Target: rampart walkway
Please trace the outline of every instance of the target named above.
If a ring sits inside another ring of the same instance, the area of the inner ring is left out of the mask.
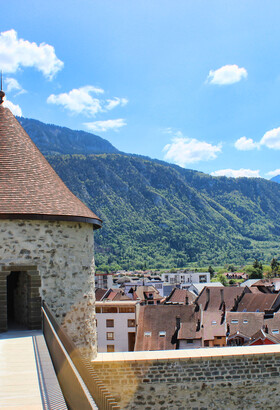
[[[7,409],[20,410],[53,410],[63,410],[67,408],[57,380],[43,335],[41,331],[21,331],[11,331],[0,334],[0,406],[1,410]]]

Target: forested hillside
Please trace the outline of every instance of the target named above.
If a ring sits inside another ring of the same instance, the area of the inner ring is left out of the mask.
[[[19,117],[17,119],[32,139],[43,154],[84,154],[115,153],[119,152],[110,142],[94,134],[83,131],[70,130],[71,129],[50,124],[46,124],[36,120]]]
[[[52,165],[70,189],[90,207],[104,221],[103,228],[95,233],[96,253],[96,262],[99,267],[146,268],[161,268],[182,267],[191,262],[197,261],[201,264],[242,263],[256,258],[269,261],[274,255],[278,256],[280,236],[280,185],[263,179],[258,179],[216,177],[155,161],[127,155],[116,154],[52,156],[48,158]]]
[[[279,255],[280,231],[280,185],[274,182],[258,178],[254,179],[240,178],[212,177],[206,174],[134,155],[122,154],[106,140],[92,134],[47,124],[34,120],[19,118],[21,123],[36,144],[45,155],[69,188],[95,212],[103,221],[103,228],[95,233],[96,263],[100,269],[113,269],[119,267],[128,269],[185,267],[189,262],[196,262],[200,265],[249,262],[256,258],[266,262]]]

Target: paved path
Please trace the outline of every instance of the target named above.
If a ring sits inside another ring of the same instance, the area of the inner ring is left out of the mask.
[[[56,378],[43,336],[41,331],[12,331],[0,334],[0,410],[42,410],[52,409],[57,410],[62,409],[66,409],[65,403]]]

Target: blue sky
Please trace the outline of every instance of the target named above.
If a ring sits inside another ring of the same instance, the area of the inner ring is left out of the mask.
[[[17,114],[62,126],[89,131],[106,138],[121,151],[149,156],[215,175],[271,177],[280,173],[279,151],[280,147],[280,1],[238,0],[192,0],[55,0],[11,0],[1,3],[0,66],[3,71],[7,105]]]

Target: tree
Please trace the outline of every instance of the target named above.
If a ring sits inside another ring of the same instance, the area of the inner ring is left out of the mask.
[[[208,267],[208,271],[210,274],[211,279],[214,275],[215,273],[215,272],[211,265]]]
[[[275,258],[273,258],[270,265],[271,266],[271,270],[274,276],[276,276],[278,272],[279,267],[279,263],[277,259]]]
[[[249,276],[249,279],[262,279],[263,277],[263,268],[261,263],[256,259],[252,266],[250,266],[245,269]]]
[[[217,281],[221,283],[224,286],[228,286],[229,283],[228,280],[224,274],[218,274],[216,277]]]

